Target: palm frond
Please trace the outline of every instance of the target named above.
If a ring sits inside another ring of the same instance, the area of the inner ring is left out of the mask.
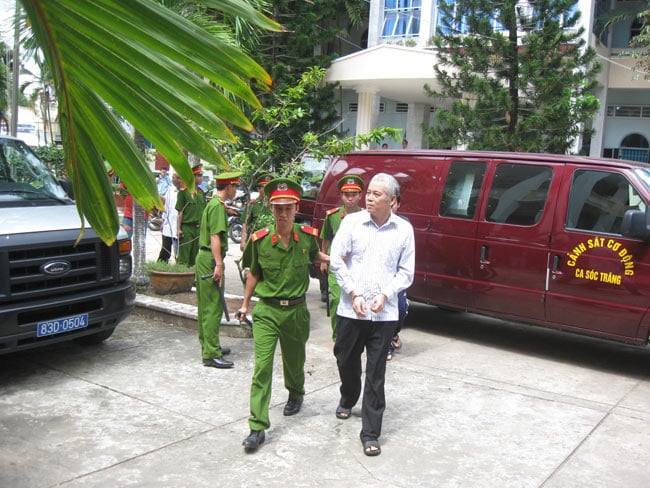
[[[270,86],[271,78],[254,60],[229,43],[210,35],[204,30],[156,2],[149,0],[85,0],[81,2],[66,0],[22,0],[36,42],[42,49],[53,78],[57,95],[67,169],[74,182],[79,211],[105,241],[112,243],[119,225],[104,165],[105,160],[112,166],[133,195],[143,207],[150,209],[161,204],[153,177],[142,156],[109,107],[123,117],[153,143],[186,182],[193,182],[186,152],[223,167],[225,163],[209,140],[210,136],[225,140],[234,140],[229,125],[251,130],[252,126],[240,109],[223,94],[223,90],[254,107],[261,106],[250,85],[251,80],[262,86]],[[203,0],[206,6],[231,14],[268,29],[280,30],[280,26],[256,11],[244,0]]]

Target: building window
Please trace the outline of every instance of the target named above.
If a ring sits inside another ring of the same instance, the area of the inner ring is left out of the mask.
[[[446,13],[438,5],[437,22],[436,30],[438,34],[451,35],[468,33],[469,28],[464,13],[462,13],[457,1],[453,0],[448,0],[447,3],[452,12]]]
[[[593,22],[592,34],[598,37],[599,41],[605,46],[609,46],[608,41],[609,32],[611,31],[611,27],[604,29],[601,26],[599,22]],[[595,19],[600,19],[604,17],[607,13],[609,9],[610,1],[608,0],[595,0],[594,15],[593,13]]]
[[[625,105],[627,106],[615,105],[617,106],[612,105],[607,107],[607,116],[612,117],[633,117],[650,118],[650,106],[645,106]]]
[[[350,112],[358,112],[358,103],[349,103],[348,110]]]
[[[398,38],[411,37],[419,35],[421,8],[421,0],[384,0],[384,16],[382,32],[382,38]]]
[[[406,103],[396,103],[395,109],[396,113],[408,113],[408,104]]]
[[[631,40],[640,35],[642,30],[643,25],[643,21],[637,18],[632,22],[630,32],[630,40]]]
[[[436,33],[446,35],[457,35],[470,33],[467,17],[472,15],[489,19],[494,30],[498,32],[504,32],[505,28],[496,12],[490,8],[473,6],[459,0],[445,0],[445,8],[441,7],[440,2],[436,2],[437,17],[436,28]],[[546,21],[557,20],[564,29],[569,28],[565,25],[578,11],[577,3],[570,8],[567,13],[551,13],[546,9],[540,9],[534,0],[519,0],[515,7],[518,30],[527,32],[542,29]]]
[[[650,146],[647,139],[643,135],[634,133],[626,136],[621,142],[619,150],[619,158],[622,159],[646,163],[648,162],[649,150]]]
[[[385,112],[385,104],[384,102],[380,102],[379,107],[379,112],[381,113]]]

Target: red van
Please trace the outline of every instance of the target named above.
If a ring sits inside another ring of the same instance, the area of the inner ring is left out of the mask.
[[[543,154],[466,151],[382,151],[353,152],[334,161],[325,175],[314,210],[313,224],[319,228],[327,210],[341,204],[336,182],[345,174],[357,174],[367,183],[374,174],[384,172],[396,177],[401,187],[401,213],[408,217],[415,230],[416,252],[415,280],[408,293],[411,300],[639,344],[647,344],[650,328],[650,166],[626,161]]]

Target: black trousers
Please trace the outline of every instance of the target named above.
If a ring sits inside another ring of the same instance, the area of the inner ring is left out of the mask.
[[[168,262],[171,256],[171,252],[173,245],[173,238],[170,236],[166,236],[162,235],[162,246],[159,254],[158,261]]]
[[[381,433],[383,414],[386,405],[384,388],[386,365],[386,352],[396,325],[396,321],[375,322],[347,318],[337,315],[337,334],[334,350],[341,382],[340,392],[341,394],[340,405],[345,408],[352,408],[357,402],[361,393],[361,376],[362,372],[361,355],[366,349],[366,376],[363,390],[362,411],[362,427],[360,435],[362,441],[378,439]]]

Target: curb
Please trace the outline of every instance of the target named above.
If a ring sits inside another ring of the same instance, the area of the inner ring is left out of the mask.
[[[198,310],[196,306],[176,302],[160,298],[142,294],[136,294],[135,307],[134,313],[149,318],[162,321],[172,325],[197,330]],[[231,318],[230,322],[222,318],[220,328],[220,335],[236,338],[252,338],[252,327],[241,323],[237,320]],[[226,294],[226,298],[243,298],[238,296]]]

